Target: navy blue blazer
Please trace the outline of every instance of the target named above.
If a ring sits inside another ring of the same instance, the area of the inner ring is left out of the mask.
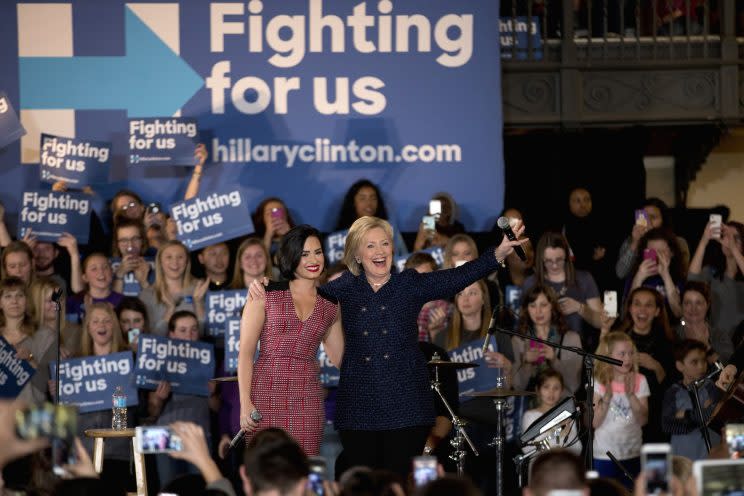
[[[322,287],[325,291],[340,302],[345,339],[345,349],[340,371],[340,380],[337,392],[335,426],[342,430],[388,430],[433,424],[435,419],[434,394],[430,388],[426,362],[418,346],[417,316],[423,304],[429,301],[448,298],[497,269],[494,248],[489,248],[481,257],[457,268],[421,274],[412,269],[392,276],[376,293],[367,281],[363,271],[358,277],[348,272]]]

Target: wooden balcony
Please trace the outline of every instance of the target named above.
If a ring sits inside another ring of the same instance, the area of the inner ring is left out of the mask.
[[[742,62],[744,38],[737,38],[737,16],[735,0],[665,0],[584,0],[583,5],[571,0],[555,1],[560,12],[552,12],[548,1],[505,0],[501,14],[503,116],[505,128],[566,128],[641,125],[710,124],[738,125],[744,117],[744,66]],[[683,3],[681,11],[691,12],[665,24],[662,9],[673,8],[674,1]]]

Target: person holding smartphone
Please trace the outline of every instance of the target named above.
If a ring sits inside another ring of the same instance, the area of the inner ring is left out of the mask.
[[[702,233],[700,241],[691,260],[688,272],[688,280],[704,282],[710,284],[710,306],[709,323],[712,328],[717,329],[725,336],[725,347],[718,351],[722,356],[722,360],[726,361],[734,351],[730,339],[739,323],[744,319],[744,276],[744,224],[731,221],[717,226],[715,222],[709,222]]]
[[[416,251],[435,246],[444,247],[453,235],[465,233],[465,229],[462,223],[457,220],[458,210],[457,204],[450,194],[445,192],[439,192],[434,195],[429,203],[428,215],[424,217],[420,225],[414,245],[414,251]],[[432,218],[432,225],[428,226],[426,224],[427,216]]]
[[[638,287],[646,287],[658,291],[664,298],[669,316],[676,322],[682,315],[680,292],[686,277],[686,269],[683,265],[678,244],[676,238],[672,232],[663,228],[649,230],[639,241],[636,256],[636,262],[625,285],[625,296]]]

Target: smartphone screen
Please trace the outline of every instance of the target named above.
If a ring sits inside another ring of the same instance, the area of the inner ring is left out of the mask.
[[[50,403],[46,403],[25,409],[16,411],[15,425],[18,438],[30,440],[46,437],[54,439],[64,439],[71,440],[77,433],[77,407],[66,405],[54,405]]]
[[[324,492],[323,483],[327,478],[326,462],[324,458],[320,457],[310,457],[309,464],[310,471],[308,477],[308,496],[324,496]]]
[[[646,479],[646,494],[649,495],[667,493],[669,488],[670,458],[670,451],[647,451],[642,453],[643,469]]]
[[[720,239],[721,235],[722,217],[720,214],[710,214],[709,218],[709,222],[711,223],[714,230],[713,238]]]
[[[416,487],[420,487],[433,480],[437,479],[437,461],[436,457],[430,456],[418,456],[413,458],[413,474]]]
[[[604,309],[610,317],[618,317],[617,296],[617,291],[604,291]]]
[[[429,231],[433,231],[437,228],[435,228],[435,224],[436,220],[434,216],[431,215],[427,215],[422,217],[422,222],[424,226],[424,229]]]
[[[429,214],[433,216],[436,216],[441,215],[442,208],[441,205],[441,200],[431,200],[429,203]]]
[[[131,345],[138,336],[139,336],[141,332],[139,328],[133,328],[128,331],[128,340]]]
[[[727,446],[728,444],[730,458],[735,459],[739,459],[744,458],[744,424],[732,424],[734,423],[725,425],[725,435]]]
[[[135,432],[136,438],[136,444],[139,452],[144,454],[157,453],[165,453],[182,450],[182,446],[181,439],[167,426],[147,426],[145,427],[137,427]]]

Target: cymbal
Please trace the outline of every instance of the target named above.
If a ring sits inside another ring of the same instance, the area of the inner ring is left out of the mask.
[[[468,393],[467,396],[476,397],[504,398],[508,397],[525,396],[533,396],[537,393],[527,391],[515,390],[510,389],[506,388],[496,388],[486,391]]]
[[[459,369],[471,368],[478,367],[480,364],[465,362],[457,362],[442,360],[432,360],[426,363],[431,367],[440,367]]]
[[[217,382],[238,382],[238,377],[236,376],[229,376],[225,377],[218,377],[210,379],[210,381]]]

